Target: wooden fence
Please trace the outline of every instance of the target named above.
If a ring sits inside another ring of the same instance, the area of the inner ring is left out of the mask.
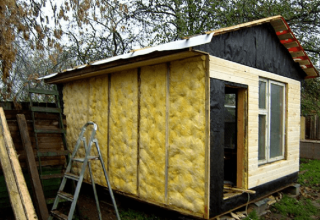
[[[27,125],[35,156],[37,159],[36,152],[35,138],[33,130],[33,125],[31,112],[29,109],[29,103],[20,103],[18,109],[11,103],[0,103],[0,107],[3,107],[7,121],[8,126],[13,140],[15,149],[19,157],[19,161],[25,176],[28,185],[30,186],[30,178],[28,174],[26,163],[26,154],[23,147],[16,115],[19,114],[24,114],[27,121]],[[60,134],[38,134],[39,151],[55,151],[63,149],[63,142]],[[41,157],[41,164],[43,167],[43,175],[61,173],[65,163],[65,158],[62,156],[56,156],[52,157]],[[55,115],[43,113],[36,113],[36,127],[39,129],[58,129],[58,115]],[[55,196],[61,180],[59,179],[49,179],[47,180],[43,180],[44,187],[44,191],[46,198],[51,198]],[[0,165],[0,208],[8,207],[10,204],[2,171]],[[48,106],[53,105],[49,103],[40,103],[39,106]]]
[[[314,140],[320,140],[320,120],[319,116],[315,115],[310,115],[305,117],[305,139]],[[304,129],[302,125],[301,128],[302,129]]]

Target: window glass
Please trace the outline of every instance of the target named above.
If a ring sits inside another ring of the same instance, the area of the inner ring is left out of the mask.
[[[259,81],[259,108],[261,109],[265,109],[266,107],[266,82],[262,81]]]
[[[284,146],[285,142],[285,103],[285,84],[271,80],[265,79],[261,79],[259,82],[259,108],[258,147],[258,154],[259,164],[261,164],[283,159],[285,152]]]
[[[270,158],[281,156],[283,155],[282,148],[283,150],[283,86],[278,85],[274,84],[271,83],[271,97],[270,106],[271,104],[270,113]]]
[[[265,155],[266,155],[265,149],[266,145],[266,116],[264,115],[259,115],[259,138],[258,136],[259,147],[258,152],[259,160],[264,160],[266,159]]]
[[[225,135],[225,140],[224,145],[225,143],[225,148],[228,148],[235,149],[236,143],[236,139],[237,123],[236,118],[237,120],[236,112],[237,114],[236,107],[236,94],[225,94],[225,110],[224,114],[225,126],[225,130],[229,134]]]

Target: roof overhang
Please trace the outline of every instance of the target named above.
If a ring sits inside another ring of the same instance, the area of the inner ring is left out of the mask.
[[[206,54],[205,52],[193,51],[192,47],[204,44],[210,43],[213,37],[219,35],[241,29],[259,25],[266,23],[270,23],[274,29],[279,41],[281,42],[291,55],[293,60],[299,64],[301,68],[306,74],[306,78],[314,78],[319,76],[319,71],[315,68],[307,55],[285,20],[281,15],[266,18],[233,26],[207,32],[205,34],[187,38],[182,40],[171,42],[148,48],[141,49],[125,54],[93,62],[65,70],[59,73],[54,73],[41,78],[39,79],[43,79],[48,83],[63,83],[84,78],[106,74],[131,68],[135,68],[147,65],[151,65],[194,56],[201,54]]]
[[[89,64],[84,67],[77,68],[70,70],[65,71],[62,73],[57,74],[53,74],[43,77],[46,83],[64,83],[72,81],[86,78],[96,76],[122,71],[150,65],[154,65],[171,61],[197,56],[207,54],[207,53],[199,51],[194,51],[189,48],[171,51],[155,51],[149,54],[141,55],[141,56],[124,59],[120,59],[110,62],[105,62],[101,64],[97,65],[91,65]]]

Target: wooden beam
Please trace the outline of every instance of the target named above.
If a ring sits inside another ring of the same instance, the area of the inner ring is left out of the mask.
[[[10,198],[11,203],[14,213],[16,219],[22,220],[27,219],[34,220],[38,219],[30,197],[24,177],[19,163],[18,159],[8,127],[3,109],[0,107],[0,141],[0,159],[3,170],[5,177],[7,187]]]
[[[279,20],[280,19],[282,19],[282,16],[278,15],[272,17],[260,19],[255,21],[248,22],[241,24],[236,25],[229,27],[223,28],[216,30],[206,32],[206,34],[209,34],[213,32],[215,36],[218,35],[229,32],[241,29],[242,28],[250,27],[267,23]]]
[[[27,123],[25,116],[22,114],[17,114],[17,120],[23,145],[27,158],[27,164],[34,196],[35,200],[36,209],[37,209],[40,219],[45,220],[47,220],[49,216],[43,191],[41,183],[38,172],[35,158],[28,130]]]

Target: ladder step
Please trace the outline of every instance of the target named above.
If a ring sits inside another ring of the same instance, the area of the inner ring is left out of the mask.
[[[65,156],[69,154],[69,151],[67,150],[63,150],[59,151],[52,151],[42,152],[38,152],[37,155],[39,157],[43,157],[58,156]]]
[[[52,216],[60,220],[67,220],[68,218],[68,216],[62,213],[57,210],[52,210],[51,213]]]
[[[60,108],[48,107],[43,107],[33,106],[32,108],[31,106],[31,111],[38,112],[54,113],[61,113],[61,109]]]
[[[50,90],[38,89],[30,88],[29,91],[29,93],[43,94],[50,95],[59,95],[58,91],[54,90]]]
[[[65,173],[65,176],[66,178],[78,181],[79,180],[79,176],[75,174],[69,173]]]
[[[40,178],[43,179],[53,179],[62,178],[63,176],[63,174],[61,173],[57,174],[55,174],[41,175]]]
[[[34,132],[37,133],[45,134],[48,133],[46,134],[61,133],[65,133],[65,130],[63,129],[58,129],[52,130],[54,129],[49,130],[39,129],[35,129]]]
[[[99,160],[99,156],[88,156],[88,160]],[[71,160],[79,162],[84,162],[85,158],[74,158]]]
[[[59,191],[58,194],[58,196],[62,198],[72,202],[74,197],[72,197],[74,196],[70,194],[62,191]]]

